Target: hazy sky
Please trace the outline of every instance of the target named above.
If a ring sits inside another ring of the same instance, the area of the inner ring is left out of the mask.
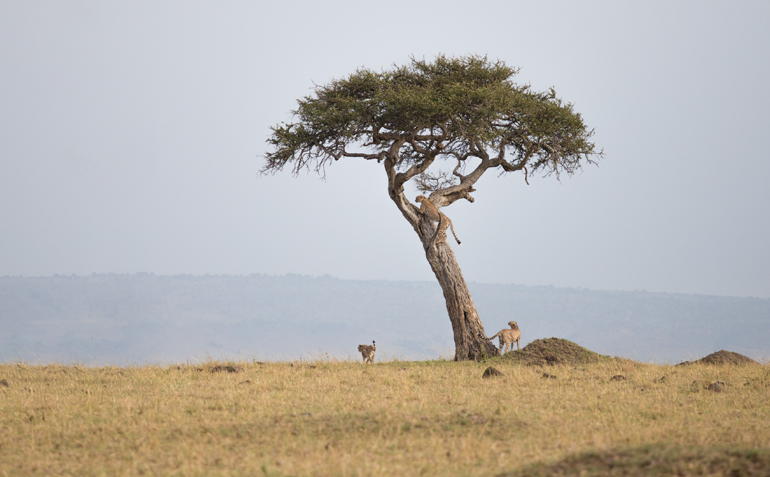
[[[270,126],[289,119],[297,98],[311,93],[312,86],[345,76],[361,66],[379,70],[419,56],[482,54],[522,68],[517,80],[541,91],[551,86],[582,114],[607,158],[570,179],[535,178],[528,187],[521,176],[488,174],[478,183],[475,203],[459,202],[442,210],[452,219],[463,246],[453,246],[467,281],[770,297],[770,149],[766,146],[770,132],[770,2],[415,2],[143,2],[7,1],[0,2],[0,275],[32,275],[153,272],[159,274],[307,274],[359,279],[434,280],[417,236],[387,196],[384,170],[378,164],[347,158],[330,167],[325,183],[314,176],[257,176]]]

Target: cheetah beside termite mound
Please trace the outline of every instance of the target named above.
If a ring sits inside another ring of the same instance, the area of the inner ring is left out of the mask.
[[[520,349],[520,341],[521,333],[516,321],[512,321],[508,323],[511,329],[504,329],[493,336],[486,339],[491,340],[499,336],[499,349],[501,354],[504,354],[508,349],[509,344],[510,346],[510,350],[513,351],[513,343],[517,343],[517,349]]]
[[[372,364],[374,363],[374,359],[375,355],[376,347],[375,341],[373,339],[372,345],[358,345],[358,351],[362,354],[364,363],[365,364],[368,362]]]

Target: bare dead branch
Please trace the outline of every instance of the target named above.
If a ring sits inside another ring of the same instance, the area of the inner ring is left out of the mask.
[[[445,171],[440,171],[434,175],[427,171],[415,177],[415,184],[417,189],[424,193],[432,192],[450,187],[456,183],[456,178],[452,173]]]

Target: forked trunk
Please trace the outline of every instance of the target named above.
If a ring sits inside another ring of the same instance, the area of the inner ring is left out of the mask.
[[[425,218],[418,207],[410,203],[404,195],[403,183],[397,181],[398,175],[395,170],[396,161],[392,156],[384,162],[389,181],[388,193],[407,221],[411,224],[421,241],[428,261],[443,291],[449,317],[452,325],[456,350],[455,351],[455,361],[478,360],[484,357],[499,355],[499,351],[486,337],[484,329],[459,266],[452,250],[446,242],[446,233],[442,230],[436,236],[437,226],[434,221]],[[396,151],[403,142],[393,144],[392,149]]]
[[[478,360],[484,357],[499,355],[499,350],[486,337],[485,331],[477,312],[468,288],[452,250],[448,244],[443,242],[427,247],[426,252],[426,257],[442,288],[446,303],[447,310],[452,324],[455,344],[455,361],[472,360]]]

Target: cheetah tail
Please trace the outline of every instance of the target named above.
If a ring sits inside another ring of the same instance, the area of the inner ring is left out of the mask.
[[[452,222],[450,220],[449,224],[453,235],[458,245],[461,245],[461,242],[457,236],[454,229]]]

